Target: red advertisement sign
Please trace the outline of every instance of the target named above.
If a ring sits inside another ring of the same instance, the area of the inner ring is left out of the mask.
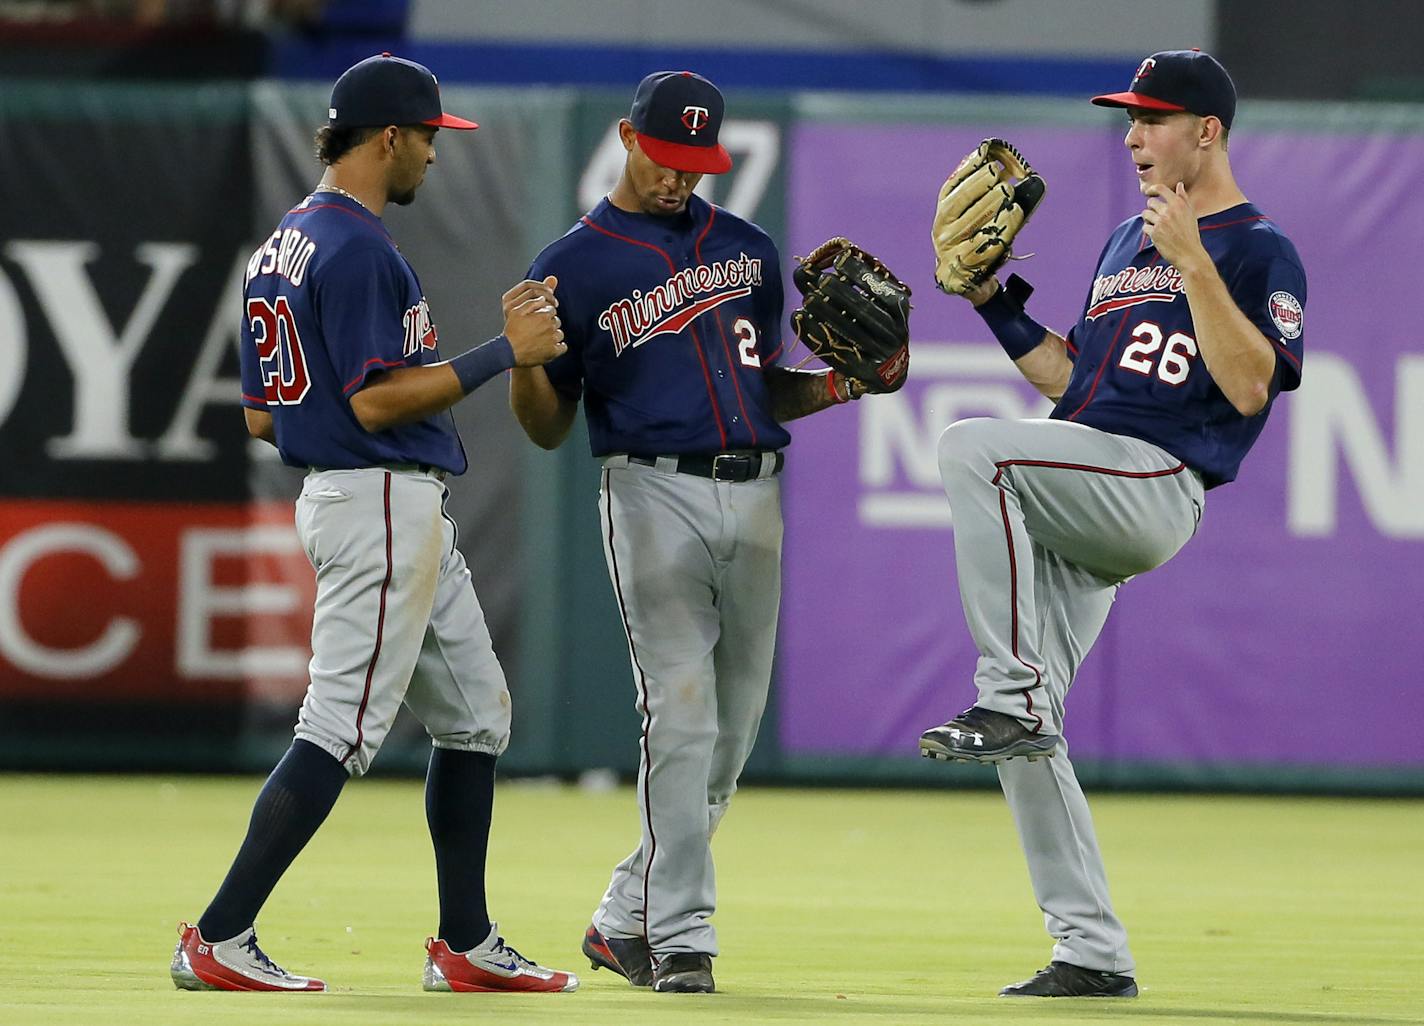
[[[300,696],[305,685],[315,579],[295,533],[290,504],[203,504],[0,500],[0,697],[58,700],[161,698],[190,702],[248,700],[290,701]]]

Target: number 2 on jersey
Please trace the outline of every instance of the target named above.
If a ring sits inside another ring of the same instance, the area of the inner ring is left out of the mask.
[[[733,324],[733,331],[738,339],[738,351],[742,364],[755,368],[761,367],[760,357],[755,348],[757,341],[757,333],[754,325],[748,318],[738,318]]]
[[[286,297],[278,297],[275,305],[262,298],[249,299],[247,312],[261,366],[261,373],[268,404],[299,405],[310,388],[310,379],[292,311]]]
[[[1155,364],[1156,375],[1166,383],[1177,387],[1185,381],[1191,369],[1192,361],[1198,354],[1198,346],[1194,338],[1182,332],[1176,332],[1165,338],[1166,349]],[[1155,365],[1150,357],[1163,347],[1164,339],[1162,328],[1153,321],[1143,321],[1132,329],[1132,341],[1124,350],[1118,366],[1146,376],[1151,376]]]

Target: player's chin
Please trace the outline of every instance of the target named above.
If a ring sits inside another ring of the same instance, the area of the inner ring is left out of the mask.
[[[414,201],[416,194],[416,188],[413,187],[408,190],[392,194],[388,198],[389,202],[393,204],[402,206],[409,205]]]

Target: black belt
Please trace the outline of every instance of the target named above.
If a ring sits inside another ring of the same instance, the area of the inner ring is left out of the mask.
[[[783,452],[775,452],[700,454],[661,457],[676,460],[676,471],[724,482],[744,482],[757,479],[761,476],[764,460],[769,457],[773,462],[772,474],[780,473],[785,465]],[[629,454],[628,462],[655,467],[660,457],[634,455]]]

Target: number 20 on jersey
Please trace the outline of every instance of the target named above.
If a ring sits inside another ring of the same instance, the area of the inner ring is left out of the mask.
[[[248,300],[247,313],[261,367],[261,374],[267,403],[277,405],[299,405],[310,389],[310,379],[294,317],[286,297],[278,297],[274,303],[260,297]]]

